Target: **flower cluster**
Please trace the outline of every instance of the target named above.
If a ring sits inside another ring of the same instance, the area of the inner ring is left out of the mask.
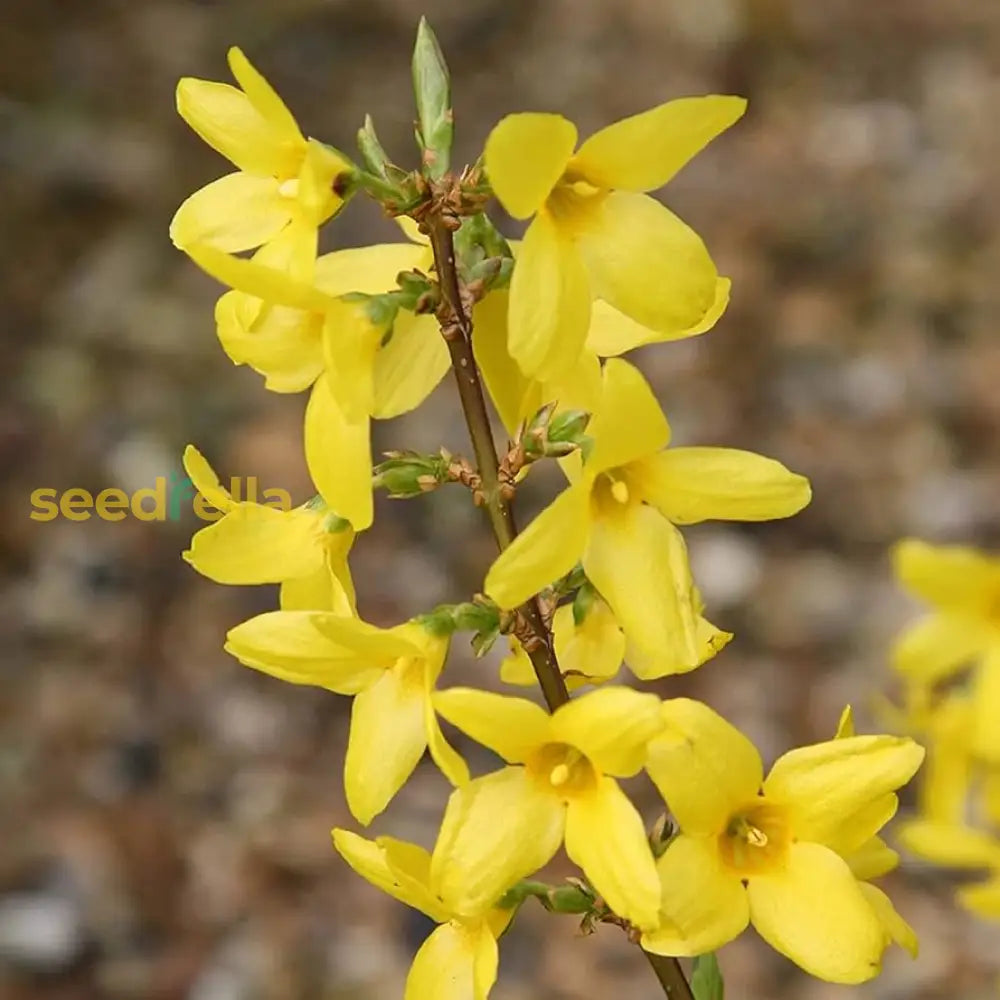
[[[195,535],[185,557],[196,570],[223,584],[280,583],[280,606],[232,628],[224,647],[242,664],[292,683],[313,685],[353,699],[343,776],[347,805],[361,826],[378,818],[427,753],[453,787],[434,848],[335,829],[335,848],[361,876],[439,923],[413,960],[407,998],[485,998],[497,975],[497,941],[524,900],[537,897],[547,909],[623,926],[652,956],[699,956],[713,951],[752,924],[773,947],[818,977],[849,984],[873,977],[891,940],[914,948],[913,934],[870,879],[893,867],[895,856],[877,837],[923,754],[904,736],[854,736],[846,717],[836,738],[784,754],[767,773],[749,740],[701,702],[659,697],[613,681],[624,664],[642,682],[694,670],[733,638],[706,619],[680,527],[706,520],[763,521],[792,516],[810,501],[809,483],[776,460],[733,448],[670,445],[669,422],[641,372],[621,356],[636,347],[703,334],[723,315],[730,292],[699,235],[648,193],[665,185],[697,152],[742,116],[746,102],[731,95],[681,98],[610,125],[578,145],[576,127],[556,114],[513,114],[494,126],[479,161],[457,174],[450,170],[452,117],[447,70],[433,34],[422,21],[413,60],[421,167],[408,172],[389,160],[369,118],[357,136],[361,163],[303,133],[285,104],[237,48],[228,57],[238,87],[188,78],[178,84],[178,111],[197,133],[238,168],[189,197],[174,216],[170,237],[194,262],[228,288],[215,306],[218,338],[233,363],[250,365],[272,392],[310,392],[304,412],[304,453],[317,494],[292,511],[233,500],[201,454],[190,446],[183,460],[194,485],[224,516]],[[449,484],[463,487],[488,513],[501,553],[485,575],[482,594],[388,627],[368,622],[356,602],[348,562],[373,520],[373,489],[414,498]],[[476,459],[398,450],[373,467],[369,425],[418,408],[449,370],[454,372]],[[438,689],[453,635],[469,631],[478,655],[504,635],[511,650],[501,669],[502,682],[540,685],[547,705],[466,685]],[[318,229],[358,194],[374,198],[401,225],[398,242],[318,253]],[[555,459],[568,484],[519,535],[510,502],[537,462]],[[647,772],[667,810],[651,834],[618,781]],[[500,756],[503,767],[475,778],[442,731],[439,718]],[[555,888],[529,879],[563,846],[582,877]],[[516,219],[531,220],[521,241],[505,240],[485,211],[493,197]],[[488,397],[512,439],[498,456],[485,405]]]
[[[919,791],[919,815],[899,826],[898,840],[906,849],[930,862],[963,871],[987,873],[966,883],[956,892],[959,904],[985,918],[1000,920],[1000,558],[963,547],[935,546],[912,538],[899,542],[894,551],[895,572],[902,586],[931,610],[906,628],[895,645],[893,664],[903,684],[904,704],[898,723],[921,738],[929,752]]]

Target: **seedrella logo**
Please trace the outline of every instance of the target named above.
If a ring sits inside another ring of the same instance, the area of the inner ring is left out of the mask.
[[[186,511],[191,510],[198,519],[216,522],[226,513],[215,506],[195,487],[190,477],[178,471],[172,471],[165,476],[155,476],[152,486],[139,489],[130,494],[119,488],[105,488],[95,495],[86,489],[72,488],[60,491],[54,488],[40,488],[32,491],[30,519],[38,521],[51,521],[59,517],[72,521],[86,521],[94,517],[107,521],[121,521],[130,516],[143,521],[179,521]],[[229,494],[235,503],[234,512],[248,513],[258,508],[240,505],[240,501],[283,510],[292,509],[289,492],[279,488],[259,489],[257,477],[240,478],[234,476],[229,483]]]

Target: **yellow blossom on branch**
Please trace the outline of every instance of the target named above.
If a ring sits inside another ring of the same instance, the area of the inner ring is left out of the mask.
[[[639,814],[614,779],[638,774],[644,764],[647,742],[663,727],[657,697],[615,686],[590,692],[557,709],[551,716],[529,701],[466,688],[454,688],[436,693],[434,704],[444,718],[506,760],[509,766],[461,786],[451,795],[431,864],[431,883],[438,898],[458,913],[477,913],[497,900],[509,886],[545,865],[565,840],[566,850],[614,912],[645,929],[656,925],[659,894],[653,858]]]
[[[813,975],[834,982],[859,983],[878,974],[883,951],[891,939],[881,896],[867,892],[845,859],[867,846],[896,810],[894,791],[911,779],[923,757],[923,750],[909,738],[885,736],[844,737],[788,752],[776,761],[765,779],[759,753],[743,735],[705,705],[685,699],[675,699],[662,704],[666,731],[650,743],[647,769],[681,828],[657,864],[663,887],[660,926],[643,937],[644,948],[664,954],[687,955],[712,950],[741,933],[749,921],[767,942]],[[865,878],[884,870],[884,861],[861,870]]]
[[[509,348],[526,375],[546,380],[574,361],[583,348],[590,324],[592,298],[601,298],[645,328],[674,332],[698,325],[715,306],[720,293],[716,268],[698,235],[660,203],[642,193],[664,186],[694,155],[741,116],[747,104],[742,98],[721,96],[679,99],[615,123],[592,135],[576,152],[577,130],[571,122],[556,114],[521,113],[507,116],[492,131],[485,146],[485,164],[494,193],[514,218],[533,218],[524,237],[510,290]]]
[[[431,858],[429,852],[417,845],[389,837],[368,840],[343,829],[333,829],[335,848],[356,872],[390,896],[420,911],[439,925],[426,939],[415,956],[406,981],[404,1000],[485,1000],[496,979],[498,964],[497,939],[506,928],[514,911],[488,905],[473,913],[459,913],[442,902],[435,894],[430,881]]]
[[[231,629],[224,647],[243,664],[288,682],[318,686],[339,694],[354,695],[344,773],[345,792],[349,808],[357,820],[365,825],[380,813],[407,780],[427,750],[446,777],[457,786],[469,778],[465,763],[443,737],[431,702],[432,693],[446,660],[448,640],[431,634],[415,621],[384,630],[360,620],[328,613],[304,611],[276,611],[259,615]]]
[[[676,525],[711,519],[758,521],[790,516],[809,503],[809,482],[772,459],[736,449],[691,447],[666,449],[671,430],[651,390],[639,371],[621,359],[611,359],[604,365],[601,403],[587,431],[594,444],[574,482],[549,505],[494,562],[485,581],[485,590],[502,608],[516,607],[582,561],[586,574],[613,611],[633,651],[629,664],[639,677],[648,679],[695,668],[719,650],[728,637],[701,619],[699,601],[690,574],[685,544]]]
[[[234,46],[228,53],[229,66],[240,87],[185,77],[177,86],[177,111],[200,137],[239,168],[195,192],[179,207],[170,226],[171,239],[181,248],[200,242],[230,252],[252,249],[271,240],[294,220],[315,229],[341,208],[354,166],[340,154],[314,139],[305,139],[287,106],[240,50]]]

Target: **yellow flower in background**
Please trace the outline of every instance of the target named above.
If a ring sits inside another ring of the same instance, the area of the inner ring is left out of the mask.
[[[340,615],[355,614],[355,594],[347,558],[355,536],[354,529],[317,500],[287,511],[255,503],[234,501],[202,454],[190,444],[183,454],[183,465],[195,489],[223,514],[219,520],[195,533],[183,558],[205,577],[224,584],[247,585],[281,583],[280,602],[284,610],[328,610]]]
[[[741,733],[706,706],[685,698],[662,703],[666,730],[650,743],[647,769],[681,828],[657,863],[663,888],[660,926],[643,936],[643,947],[660,954],[693,955],[713,950],[738,935],[750,923],[771,946],[818,978],[841,983],[860,983],[878,974],[883,951],[895,935],[886,928],[890,916],[880,910],[880,894],[866,890],[845,859],[863,848],[871,855],[874,837],[896,809],[893,792],[912,778],[923,757],[923,750],[909,738],[885,736],[846,736],[785,753],[765,778],[759,753]],[[884,866],[884,852],[876,851],[876,863],[858,867],[864,877]]]
[[[313,386],[305,417],[305,450],[310,472],[322,497],[359,531],[372,523],[370,415],[384,420],[412,410],[430,394],[449,368],[449,354],[433,317],[400,310],[385,322],[373,316],[363,296],[380,294],[395,288],[399,272],[430,265],[428,246],[412,242],[346,249],[315,258],[308,231],[294,224],[248,261],[200,245],[185,248],[194,261],[212,276],[234,289],[221,297],[215,310],[219,337],[228,355],[238,364],[248,364],[265,376],[267,388],[292,393]]]
[[[294,220],[315,229],[341,208],[353,165],[338,153],[314,139],[306,139],[283,101],[238,48],[232,47],[227,54],[229,66],[240,87],[186,77],[177,86],[177,110],[186,122],[205,142],[239,168],[195,192],[179,208],[170,225],[170,237],[179,248],[200,242],[231,253],[254,248],[270,241]]]
[[[421,846],[387,837],[368,840],[343,829],[333,829],[335,848],[354,870],[372,884],[394,898],[418,910],[439,925],[422,944],[413,961],[406,982],[404,1000],[485,1000],[496,979],[498,964],[497,941],[515,912],[485,905],[479,912],[462,914],[445,905],[434,893],[430,880],[431,855]]]
[[[496,902],[508,887],[547,864],[564,840],[567,852],[614,912],[645,929],[656,925],[659,894],[654,863],[640,816],[614,778],[634,776],[644,765],[647,743],[662,727],[659,698],[621,687],[592,691],[558,708],[551,716],[530,701],[466,688],[452,688],[435,694],[437,712],[472,738],[500,755],[510,765],[458,788],[450,797],[431,864],[431,884],[436,897],[456,913],[476,914]]]
[[[447,654],[448,640],[431,634],[415,621],[384,630],[361,620],[314,611],[278,611],[261,614],[231,629],[224,648],[243,664],[291,683],[311,685],[354,697],[344,773],[345,793],[352,816],[366,825],[384,809],[412,773],[426,750],[453,785],[460,785],[469,779],[465,762],[446,741],[438,724],[431,698]]]
[[[644,327],[670,335],[702,323],[719,296],[717,271],[699,236],[660,203],[642,193],[664,186],[702,147],[735,122],[745,112],[746,100],[725,95],[676,100],[610,125],[594,134],[575,151],[578,133],[574,124],[555,114],[522,113],[507,116],[492,130],[485,146],[485,164],[494,193],[511,216],[521,219],[533,218],[524,237],[510,287],[509,349],[525,374],[545,381],[575,361],[587,338],[593,298],[600,298]]]
[[[711,519],[755,521],[791,516],[810,501],[809,482],[772,459],[736,449],[692,447],[666,449],[671,429],[651,390],[639,371],[621,359],[611,359],[604,366],[601,402],[587,430],[594,443],[573,483],[559,495],[494,562],[485,581],[485,590],[503,609],[516,607],[582,562],[586,575],[611,608],[633,651],[628,661],[639,678],[648,679],[695,668],[719,649],[729,637],[701,619],[700,601],[691,578],[684,541],[676,526]]]
[[[972,754],[995,765],[1000,764],[1000,632],[1000,558],[988,556],[971,548],[932,545],[912,538],[899,542],[893,550],[893,564],[898,579],[910,593],[932,606],[933,611],[910,626],[899,638],[893,652],[894,666],[911,684],[928,688],[955,675],[962,668],[974,663],[970,687],[969,747]]]

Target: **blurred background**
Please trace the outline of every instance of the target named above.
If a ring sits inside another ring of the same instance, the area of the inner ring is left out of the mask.
[[[168,243],[167,222],[184,196],[230,168],[175,116],[173,90],[182,74],[226,81],[225,48],[239,43],[284,96],[307,132],[348,150],[366,111],[399,163],[413,164],[408,58],[418,14],[430,16],[453,68],[460,162],[476,156],[491,125],[508,110],[559,110],[588,131],[674,96],[718,91],[749,96],[749,115],[666,188],[669,205],[701,233],[735,289],[729,313],[709,336],[639,352],[681,442],[752,447],[811,477],[815,501],[790,523],[700,526],[686,533],[712,621],[737,633],[731,647],[693,676],[660,684],[663,695],[695,693],[747,730],[769,761],[792,745],[829,737],[845,701],[855,704],[861,728],[873,727],[892,635],[916,610],[892,584],[886,548],[902,534],[996,546],[1000,539],[1000,344],[995,327],[1000,269],[1000,9],[994,0],[829,0],[821,5],[782,0],[390,0],[5,0],[0,34],[0,312],[4,390],[0,407],[0,549],[5,570],[0,599],[0,995],[6,1000],[287,1000],[399,998],[409,961],[430,925],[355,877],[330,848],[329,828],[352,824],[340,792],[348,700],[254,675],[220,650],[226,628],[276,604],[275,588],[224,588],[200,578],[178,557],[197,522],[30,521],[30,494],[36,487],[134,490],[179,470],[182,447],[194,441],[224,475],[253,476],[304,501],[311,493],[300,450],[303,397],[268,394],[253,371],[233,368],[216,342],[211,309],[219,290]],[[475,590],[493,553],[486,527],[460,490],[386,505],[352,558],[363,616],[384,625]],[[922,935],[919,962],[890,950],[882,977],[852,994],[867,999],[995,996],[997,931],[952,909],[948,880],[910,862],[887,881],[899,908]],[[614,927],[582,940],[574,922],[527,906],[504,942],[496,1000],[661,996],[644,961]],[[733,998],[825,1000],[847,992],[810,979],[748,934],[720,953]],[[468,450],[452,387],[447,381],[418,414],[377,427],[378,446]],[[431,843],[447,789],[425,765],[372,830]],[[372,206],[355,203],[323,235],[330,248],[399,237]],[[453,652],[450,681],[495,682],[496,660],[475,663],[461,640]],[[656,816],[654,797],[638,789],[647,818]]]

